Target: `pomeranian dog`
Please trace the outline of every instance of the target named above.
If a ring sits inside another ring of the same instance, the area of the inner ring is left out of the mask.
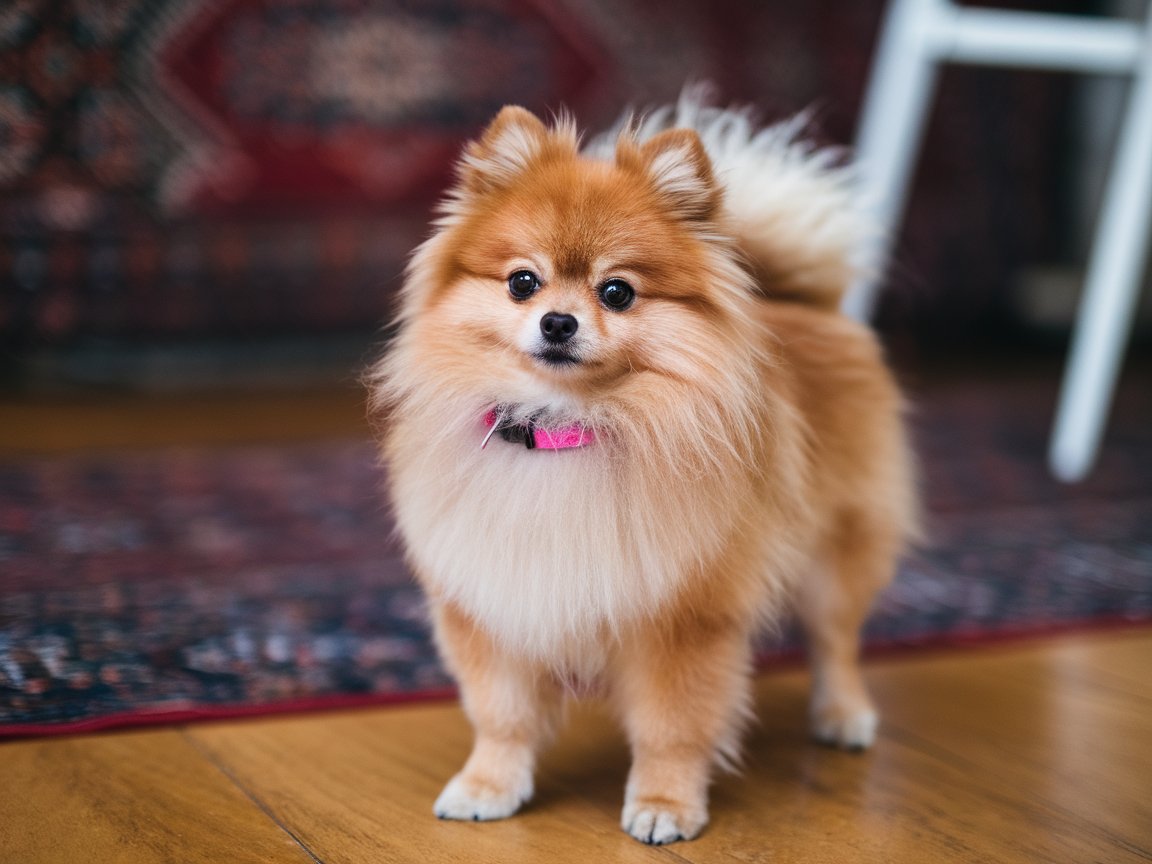
[[[691,90],[676,105],[622,124],[583,147],[570,118],[547,125],[524,109],[508,106],[464,152],[432,236],[414,253],[401,295],[396,338],[369,377],[397,524],[429,603],[439,650],[456,679],[476,737],[471,755],[433,805],[441,819],[488,820],[509,817],[533,795],[534,760],[557,726],[567,695],[602,693],[621,719],[633,752],[621,819],[625,832],[650,845],[694,838],[708,822],[707,796],[713,768],[733,765],[750,705],[752,638],[759,628],[793,608],[806,631],[813,667],[812,732],[819,741],[852,749],[871,745],[878,720],[857,667],[861,623],[916,525],[916,497],[900,397],[872,332],[837,311],[866,223],[854,205],[849,173],[830,152],[801,141],[799,121],[757,130],[747,109],[717,109]]]

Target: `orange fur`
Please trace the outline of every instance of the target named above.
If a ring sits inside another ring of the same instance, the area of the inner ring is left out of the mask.
[[[876,720],[856,667],[859,627],[916,523],[914,485],[900,417],[902,403],[871,332],[839,315],[828,301],[851,268],[824,247],[785,249],[741,240],[751,223],[728,205],[729,196],[697,131],[684,128],[619,133],[611,158],[582,156],[570,121],[549,129],[524,109],[508,108],[467,151],[437,230],[415,255],[404,287],[398,337],[372,377],[374,404],[390,418],[383,440],[397,519],[411,562],[429,597],[441,653],[457,677],[477,737],[473,754],[435,804],[443,818],[490,819],[511,815],[531,794],[534,757],[555,726],[568,682],[599,682],[619,711],[634,752],[621,823],[636,838],[657,844],[695,836],[707,822],[707,788],[713,766],[733,763],[748,705],[751,637],[792,603],[809,634],[814,665],[813,732],[831,744],[867,746]],[[484,412],[497,404],[553,424],[582,423],[595,428],[595,444],[566,451],[533,452],[497,439],[481,451]],[[540,316],[550,311],[576,316],[578,364],[554,367],[533,356]],[[607,279],[625,279],[637,296],[625,312],[605,308],[596,291]],[[542,286],[530,299],[513,301],[506,280],[520,269],[538,274]],[[763,212],[760,222],[781,222],[784,214]]]

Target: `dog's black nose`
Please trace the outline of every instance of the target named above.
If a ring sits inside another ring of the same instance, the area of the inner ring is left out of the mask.
[[[540,328],[545,340],[551,343],[558,344],[568,341],[576,332],[578,328],[578,320],[573,315],[550,312],[541,317]]]

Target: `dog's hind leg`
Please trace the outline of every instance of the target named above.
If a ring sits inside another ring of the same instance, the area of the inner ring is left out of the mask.
[[[810,571],[796,585],[796,609],[807,637],[813,684],[810,712],[812,734],[820,742],[849,749],[865,749],[874,742],[878,719],[861,674],[859,659],[861,629],[876,595],[891,580],[901,542],[899,530],[863,513],[843,513]]]

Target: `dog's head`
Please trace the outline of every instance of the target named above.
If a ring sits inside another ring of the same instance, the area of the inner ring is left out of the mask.
[[[523,108],[506,107],[479,138],[466,148],[437,233],[415,256],[406,288],[404,316],[418,331],[423,355],[439,364],[439,374],[456,381],[480,377],[507,387],[502,400],[534,402],[547,410],[605,392],[640,374],[695,381],[715,373],[716,354],[733,351],[732,323],[747,316],[748,284],[720,227],[721,193],[700,138],[691,129],[670,129],[640,144],[625,131],[610,161],[581,156],[574,127],[564,119],[551,129]]]

